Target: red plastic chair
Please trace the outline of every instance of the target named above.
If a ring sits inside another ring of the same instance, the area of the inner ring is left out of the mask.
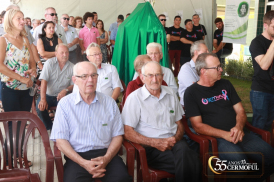
[[[127,165],[129,176],[130,174],[133,178],[134,181],[134,165],[135,155],[135,151],[134,147],[127,141],[125,140],[124,139],[123,144],[127,152],[126,161],[126,167]],[[57,148],[56,143],[57,142],[54,142],[54,149],[55,161],[57,173],[58,179],[59,182],[63,182],[63,178],[64,172],[62,158],[61,151]],[[101,182],[101,180],[100,179],[96,179],[95,182]]]
[[[133,142],[130,142],[135,148],[138,151],[136,152],[137,158],[137,182],[142,182],[140,181],[149,182],[159,182],[161,179],[166,178],[175,178],[175,176],[174,175],[164,171],[154,169],[148,166],[147,161],[145,149],[140,145]],[[197,135],[196,135],[190,131],[188,127],[184,129],[186,130],[185,131],[190,138],[195,141],[199,143],[200,147],[200,159],[202,162],[204,167],[206,165],[207,161],[205,158],[209,148],[209,144],[208,140]],[[185,123],[187,123],[187,122],[184,116],[181,121],[185,128]],[[207,178],[203,176],[203,181],[207,181]]]
[[[37,128],[41,135],[45,151],[46,159],[46,177],[45,182],[52,182],[54,174],[54,158],[50,146],[49,141],[49,137],[46,129],[44,125],[40,119],[32,113],[23,111],[19,111],[15,112],[8,112],[0,113],[0,122],[3,123],[4,128],[6,136],[7,148],[5,147],[3,134],[0,129],[0,142],[2,146],[3,162],[0,156],[0,164],[2,161],[3,165],[0,171],[0,181],[27,181],[36,182],[41,181],[37,173],[31,174],[28,164],[27,155],[27,142],[32,130],[35,128]],[[8,122],[12,122],[12,139],[10,136],[8,126]],[[21,147],[18,147],[18,158],[16,155],[16,145],[17,141],[19,146],[23,146],[23,159],[22,156]],[[17,126],[18,121],[21,121],[19,136],[18,138],[16,137],[18,124]],[[25,134],[24,141],[23,138],[23,134],[25,131],[25,127],[28,121],[30,122],[29,126]],[[13,140],[13,153],[11,153],[11,148],[10,141]],[[8,153],[8,165],[6,162],[6,153]],[[17,166],[17,157],[19,161],[19,166]],[[23,160],[25,164],[25,167],[23,167]],[[7,165],[9,169],[5,169]]]

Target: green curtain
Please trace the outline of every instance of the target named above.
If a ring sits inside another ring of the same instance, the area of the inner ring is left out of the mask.
[[[148,43],[155,42],[162,44],[163,58],[160,63],[163,67],[168,67],[168,51],[166,39],[166,34],[164,28],[160,22],[154,11],[154,10],[149,2],[144,3],[139,3],[135,9],[127,19],[119,26],[116,38],[114,51],[112,60],[112,64],[116,67],[119,74],[120,79],[124,81],[126,85],[131,81],[135,72],[133,63],[137,55],[146,54],[146,47]]]

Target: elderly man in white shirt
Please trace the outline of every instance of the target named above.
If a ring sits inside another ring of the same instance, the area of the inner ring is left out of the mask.
[[[163,57],[162,48],[161,44],[153,42],[148,44],[146,50],[147,48],[147,54],[152,60],[157,62],[160,63],[160,61],[162,58]],[[174,75],[170,69],[165,67],[161,66],[163,71],[163,79],[167,84],[174,92],[175,93],[177,93],[178,89],[178,88]],[[133,79],[134,81],[138,76],[138,74],[135,72]]]
[[[45,17],[46,21],[51,21],[56,22],[57,18],[57,14],[55,8],[51,7],[49,7],[45,9]],[[57,24],[55,24],[55,32],[60,39],[61,39],[63,43],[67,44],[67,42],[64,29],[61,25]],[[42,28],[43,24],[42,24],[37,27],[36,28],[33,33],[34,40],[33,44],[36,46],[37,46],[37,42],[39,38],[39,34],[42,34]]]
[[[143,66],[142,69],[141,79],[145,84],[144,86],[136,90],[129,95],[125,103],[122,114],[122,119],[124,123],[125,133],[125,138],[133,142],[143,145],[146,151],[146,156],[148,161],[148,165],[156,169],[165,171],[176,175],[176,182],[189,181],[200,181],[200,169],[201,167],[198,154],[189,148],[185,140],[182,139],[184,131],[181,121],[184,112],[175,93],[174,93],[170,87],[162,86],[163,72],[159,63],[155,61],[150,61]]]
[[[70,26],[69,25],[69,18],[68,14],[63,14],[61,18],[61,25],[64,29],[67,42],[69,49],[69,61],[70,61],[74,64],[75,64],[79,61],[83,61],[81,60],[77,60],[76,50],[79,39],[77,32],[74,27]]]
[[[38,115],[45,125],[47,130],[51,130],[52,126],[52,122],[49,116],[48,111],[49,107],[57,106],[58,103],[67,93],[72,91],[73,87],[73,83],[72,79],[73,73],[73,68],[74,64],[67,60],[69,55],[68,46],[62,43],[56,46],[55,57],[47,60],[45,64],[41,74],[39,78],[41,81],[41,89],[40,96],[37,101],[36,108]]]
[[[98,78],[97,86],[96,91],[101,92],[111,97],[115,100],[117,100],[120,94],[123,90],[123,87],[120,80],[116,67],[112,65],[108,64],[102,63],[102,55],[101,50],[99,45],[95,43],[91,43],[87,48],[86,51],[87,57],[89,61],[97,65],[98,70],[97,71],[99,75]],[[76,84],[72,92],[77,92],[79,89]]]
[[[198,40],[200,41],[195,41],[191,46],[190,51],[192,59],[188,62],[186,63],[182,66],[178,75],[178,79],[179,87],[178,91],[180,98],[180,102],[183,107],[184,107],[184,94],[186,89],[191,85],[196,82],[200,79],[195,68],[195,63],[198,56],[203,53],[208,53],[208,49],[204,41],[202,40]]]

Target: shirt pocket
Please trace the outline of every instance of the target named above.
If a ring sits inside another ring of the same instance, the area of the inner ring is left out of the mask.
[[[168,113],[169,123],[167,123],[169,126],[170,128],[173,124],[174,126],[175,121],[176,123],[175,118],[176,120],[175,116],[175,112],[174,108],[170,107],[168,107],[168,112],[167,110]]]
[[[104,143],[106,143],[104,144],[110,143],[111,137],[111,132],[110,128],[111,126],[105,121],[100,121],[99,124],[98,138]]]
[[[104,74],[101,79],[101,85],[104,86],[108,87],[112,87],[112,73],[110,72],[111,73]]]

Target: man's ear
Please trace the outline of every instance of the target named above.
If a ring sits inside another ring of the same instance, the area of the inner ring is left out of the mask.
[[[57,51],[55,51],[55,57],[57,57]]]
[[[144,83],[144,75],[143,74],[139,74],[139,76],[142,82]]]
[[[77,85],[76,82],[76,77],[74,76],[72,76],[72,79],[73,83]]]

